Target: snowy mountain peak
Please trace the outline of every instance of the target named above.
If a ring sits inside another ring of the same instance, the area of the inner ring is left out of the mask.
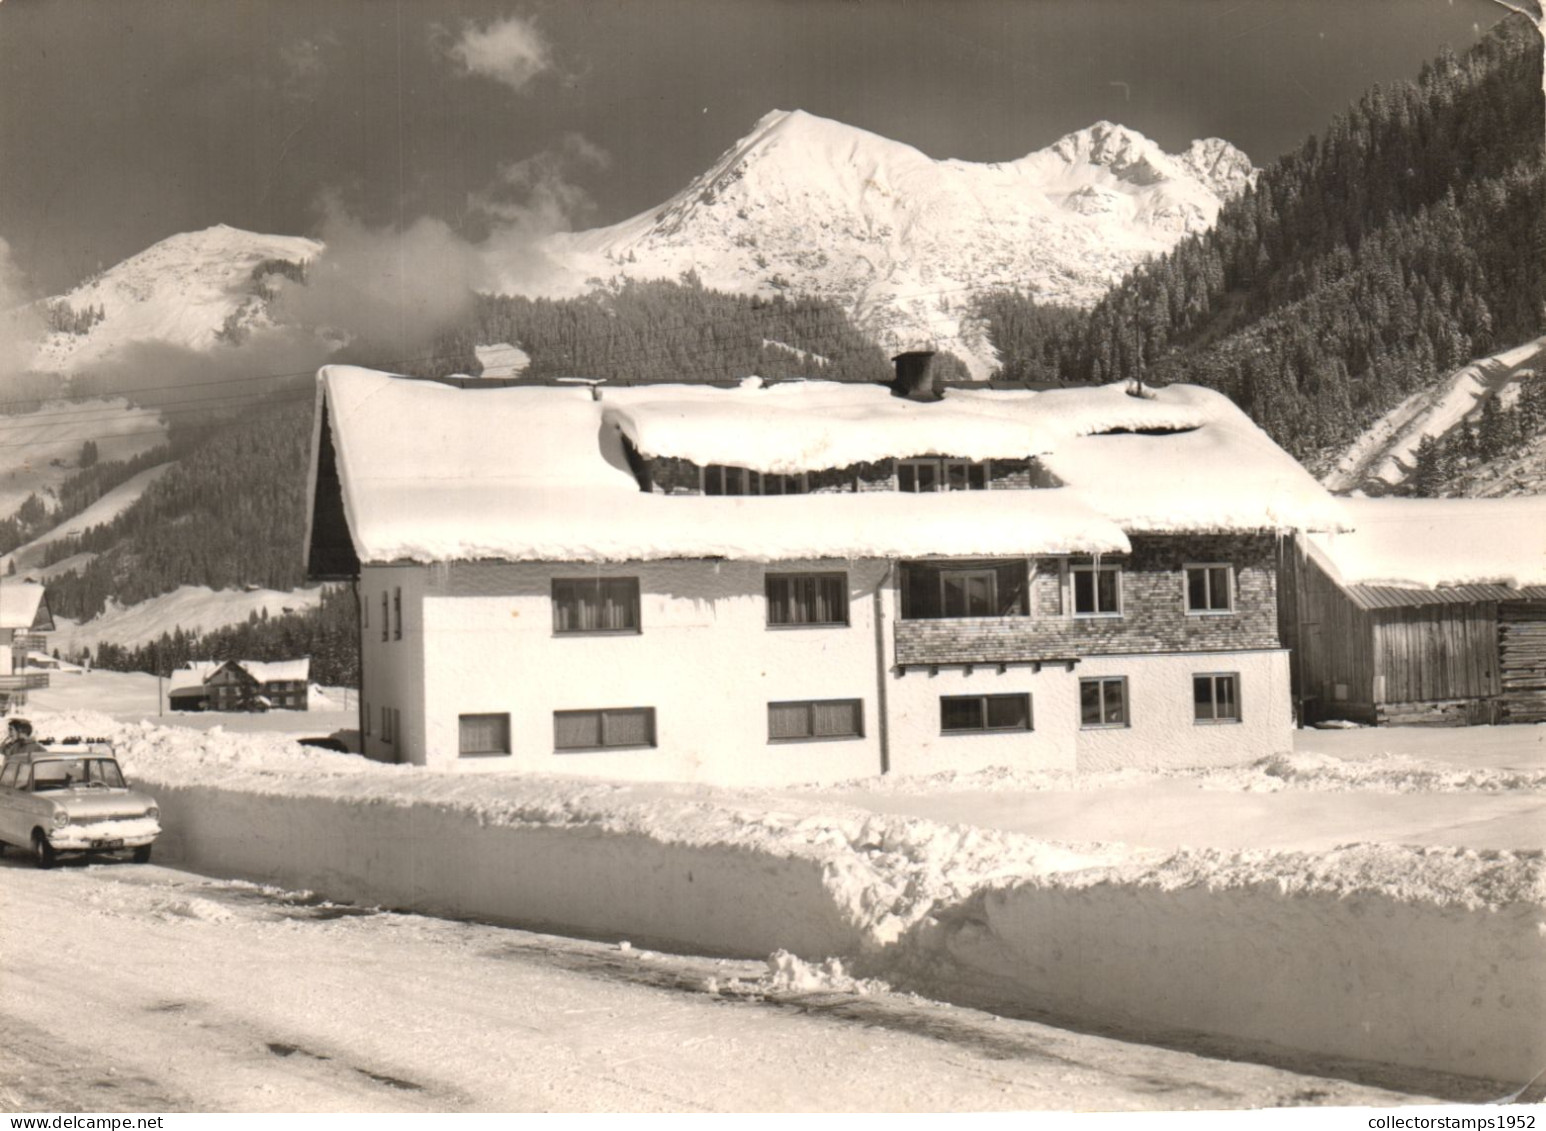
[[[610,228],[553,236],[544,249],[559,269],[545,290],[550,294],[579,294],[592,279],[675,278],[691,270],[708,286],[732,292],[770,294],[790,290],[836,300],[887,349],[932,345],[958,353],[979,376],[991,369],[992,354],[970,312],[976,293],[1015,287],[1045,301],[1087,306],[1145,256],[1165,251],[1184,235],[1210,227],[1222,202],[1249,182],[1250,163],[1241,152],[1216,139],[1198,142],[1182,155],[1169,155],[1140,132],[1101,121],[1017,160],[987,163],[933,159],[909,145],[801,110],[768,112],[707,171],[659,207]]]
[[[101,319],[81,333],[51,332],[41,345],[33,365],[41,371],[64,372],[103,358],[120,346],[132,342],[156,342],[199,350],[213,346],[232,319],[248,327],[264,324],[263,304],[254,291],[253,270],[266,260],[307,261],[322,251],[321,243],[301,237],[259,234],[218,223],[210,228],[171,235],[51,301],[65,303],[75,311],[100,310]]]

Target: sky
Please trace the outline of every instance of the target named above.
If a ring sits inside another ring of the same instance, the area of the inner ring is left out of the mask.
[[[407,229],[429,218],[474,244],[502,225],[584,228],[617,222],[669,199],[772,109],[801,109],[912,144],[932,157],[1010,161],[1102,118],[1138,129],[1174,152],[1196,137],[1223,136],[1262,165],[1319,129],[1371,84],[1409,79],[1446,44],[1460,52],[1506,13],[1494,0],[531,0],[14,0],[0,3],[0,286],[33,296],[56,293],[169,235],[221,223],[263,232],[316,235],[342,222],[373,231]]]

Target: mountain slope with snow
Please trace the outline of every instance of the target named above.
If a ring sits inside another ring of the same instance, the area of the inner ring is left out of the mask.
[[[37,370],[65,374],[101,360],[120,347],[135,342],[159,343],[203,351],[216,344],[221,328],[231,319],[247,327],[269,325],[264,301],[258,293],[252,271],[267,259],[301,263],[321,252],[322,244],[302,237],[265,235],[219,225],[204,230],[171,236],[105,271],[50,302],[64,302],[77,313],[100,308],[103,317],[82,334],[53,331],[41,342],[33,364]]]
[[[1469,420],[1478,421],[1485,401],[1495,396],[1504,407],[1517,399],[1519,382],[1546,369],[1546,336],[1488,357],[1472,361],[1431,386],[1412,394],[1374,423],[1352,443],[1323,481],[1330,490],[1343,492],[1370,487],[1385,489],[1400,487],[1414,469],[1417,447],[1426,438],[1441,440]]]
[[[673,278],[693,270],[707,287],[742,293],[800,292],[837,300],[888,349],[933,344],[960,354],[978,375],[985,375],[994,357],[981,330],[963,319],[977,293],[1015,287],[1048,302],[1087,306],[1138,262],[1211,225],[1223,200],[1241,191],[1255,175],[1247,156],[1219,138],[1195,142],[1184,155],[1168,154],[1138,132],[1103,121],[1018,160],[994,164],[932,159],[908,145],[802,112],[774,111],[687,188],[659,208],[608,228],[553,236],[545,249],[560,270],[548,289],[554,294],[579,293],[590,279]]]

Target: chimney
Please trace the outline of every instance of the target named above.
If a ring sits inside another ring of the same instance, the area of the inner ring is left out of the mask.
[[[942,400],[937,374],[933,370],[934,350],[906,351],[893,357],[896,375],[890,386],[894,395],[916,401],[926,402]]]

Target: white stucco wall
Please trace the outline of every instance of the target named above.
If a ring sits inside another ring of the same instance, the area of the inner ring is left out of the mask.
[[[1236,764],[1291,750],[1293,724],[1289,685],[1289,653],[1283,650],[1085,657],[1077,666],[1073,677],[1126,676],[1128,684],[1130,726],[1077,730],[1077,768],[1083,770],[1178,767]],[[1240,722],[1200,723],[1194,720],[1192,676],[1210,673],[1239,673],[1241,718]],[[1080,720],[1077,699],[1069,717],[1077,729]]]
[[[961,667],[942,667],[934,674],[914,668],[904,675],[888,675],[888,697],[892,720],[890,739],[892,772],[903,774],[927,774],[948,770],[970,771],[995,766],[1035,769],[1075,769],[1078,708],[1078,676],[1059,666],[1046,666],[1039,673],[1024,665],[1011,666],[1001,675],[995,665],[983,665],[968,673]],[[950,696],[1023,694],[1031,695],[1032,731],[942,733],[940,698]]]
[[[849,627],[770,629],[766,623],[764,567],[754,563],[689,561],[617,565],[477,563],[423,569],[422,624],[411,619],[405,629],[429,633],[423,664],[425,760],[432,766],[480,771],[508,769],[638,780],[710,781],[731,784],[837,780],[881,772],[873,595],[886,563],[813,562],[780,564],[774,572],[846,570],[849,578]],[[551,602],[553,577],[638,577],[641,632],[622,635],[554,635]],[[656,748],[555,753],[553,713],[560,710],[654,707]],[[769,701],[860,699],[864,710],[863,738],[770,744],[766,739]],[[507,712],[512,722],[510,756],[458,757],[458,715]],[[367,659],[366,684],[408,678],[408,664],[379,663],[374,674]]]
[[[425,763],[423,691],[425,664],[422,605],[428,566],[364,566],[359,584],[362,610],[362,710],[368,710],[369,717],[361,740],[364,754],[379,761]],[[400,730],[391,743],[384,742],[382,730],[382,708],[397,710]],[[402,602],[402,636],[397,639],[393,596],[400,589]],[[387,595],[388,640],[382,641],[382,594]]]

